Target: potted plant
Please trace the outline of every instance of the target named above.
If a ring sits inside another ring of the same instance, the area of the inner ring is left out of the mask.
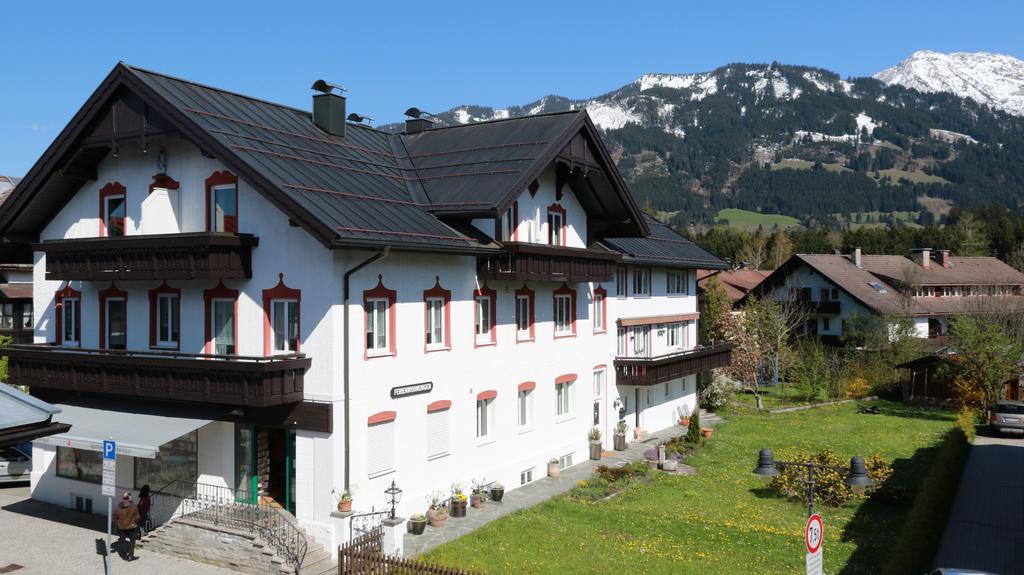
[[[490,499],[496,502],[500,502],[502,500],[504,492],[504,486],[500,482],[496,481],[490,485],[489,490],[489,495]]]
[[[485,506],[486,498],[486,487],[484,483],[484,478],[479,481],[473,480],[471,500],[471,505],[475,508],[481,509]]]
[[[601,441],[602,433],[598,427],[593,427],[588,433],[589,445],[589,455],[591,460],[601,460],[602,443]]]
[[[706,427],[701,429],[702,433],[705,438],[712,438],[713,428],[706,428]]]
[[[547,468],[547,472],[549,477],[558,477],[560,474],[560,467],[558,459],[551,459],[548,463]]]
[[[431,503],[426,515],[429,522],[432,527],[439,528],[444,527],[446,521],[449,515],[448,509],[445,504],[444,493],[440,491],[436,491],[431,494]]]
[[[332,494],[334,494],[337,500],[337,510],[340,512],[351,512],[353,499],[351,491],[348,489],[343,490],[339,495],[338,490],[332,489]]]
[[[467,497],[463,490],[463,485],[457,482],[452,484],[451,511],[451,516],[460,518],[466,516],[466,510],[468,498]]]
[[[413,535],[422,535],[425,529],[428,520],[427,516],[421,513],[416,513],[411,516],[409,521],[410,531]]]
[[[621,420],[617,423],[614,438],[614,449],[617,451],[624,451],[626,448],[626,433],[627,425],[625,420]]]
[[[680,425],[684,427],[688,427],[690,420],[690,411],[686,407],[682,407],[683,413],[680,419]]]

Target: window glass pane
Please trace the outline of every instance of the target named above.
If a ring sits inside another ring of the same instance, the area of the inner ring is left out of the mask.
[[[375,345],[372,347],[382,350],[388,348],[388,338],[387,307],[385,301],[379,300],[375,302],[374,315]]]
[[[529,298],[526,296],[519,296],[517,299],[518,306],[517,307],[517,320],[518,330],[521,332],[528,332],[529,328]]]
[[[276,351],[284,351],[288,349],[286,345],[287,316],[286,309],[286,302],[282,301],[272,301],[273,335],[274,339],[273,348]]]
[[[0,307],[0,329],[13,329],[14,325],[14,308],[13,304],[2,304]]]
[[[64,317],[63,324],[64,333],[63,338],[65,342],[70,342],[74,343],[79,341],[78,312],[79,299],[64,299],[62,303]]]
[[[33,328],[33,309],[31,303],[23,303],[22,319],[23,317],[22,328],[25,329],[29,329]]]
[[[106,225],[107,235],[111,237],[124,236],[125,196],[115,196],[106,198]]]
[[[107,349],[121,350],[126,349],[126,311],[125,299],[107,299]]]
[[[152,489],[158,489],[173,481],[180,481],[186,484],[195,484],[198,478],[197,465],[197,431],[192,431],[161,446],[155,459],[135,458],[135,484],[139,487],[146,484],[150,485]]]
[[[83,450],[57,446],[57,476],[95,483],[100,483],[102,479],[102,457],[100,452]]]
[[[237,224],[236,187],[227,187],[215,188],[213,191],[212,222],[213,231],[228,232],[237,232]]]
[[[289,351],[298,351],[299,343],[299,314],[297,301],[288,301],[286,305],[287,311],[287,342]]]
[[[234,302],[231,300],[214,300],[213,305],[214,344],[214,353],[220,355],[231,355],[235,354],[234,328]]]

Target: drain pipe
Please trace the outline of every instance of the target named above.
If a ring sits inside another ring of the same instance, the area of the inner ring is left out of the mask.
[[[344,490],[350,490],[350,401],[350,355],[349,351],[350,331],[350,278],[352,274],[373,263],[382,260],[390,255],[390,247],[386,246],[382,252],[377,253],[346,271],[343,277],[343,341],[344,363],[343,367],[344,419],[344,460],[345,464],[344,477]]]

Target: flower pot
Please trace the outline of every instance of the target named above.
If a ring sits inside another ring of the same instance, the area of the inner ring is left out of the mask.
[[[706,438],[710,438],[712,436],[713,430],[712,428],[702,428],[702,432],[704,437]]]
[[[590,460],[601,460],[602,445],[600,441],[591,441],[589,447],[589,456]]]
[[[440,528],[444,526],[449,515],[448,510],[442,507],[440,508],[429,508],[426,514],[428,521],[432,527]]]
[[[643,432],[639,427],[635,427],[634,430],[634,437],[635,439],[639,439],[643,436]]]
[[[339,501],[337,507],[339,512],[350,512],[352,508],[352,500],[351,499],[347,500],[343,500]]]
[[[504,494],[504,488],[493,488],[493,486],[490,490],[490,497],[493,501],[497,502],[501,501]]]
[[[614,449],[617,451],[624,451],[626,448],[626,439],[624,434],[616,434],[614,437]]]
[[[485,506],[486,498],[481,494],[473,494],[471,497],[471,505],[475,508],[482,508]]]
[[[560,474],[560,468],[558,462],[554,462],[552,463],[548,463],[547,471],[549,477],[558,477]]]
[[[690,419],[688,418],[682,418],[680,421],[680,425],[684,427],[688,427]]]
[[[452,500],[451,505],[451,517],[461,518],[466,516],[467,501]]]
[[[422,535],[425,529],[428,520],[423,520],[421,521],[410,521],[410,532],[414,535]],[[442,522],[441,522],[443,527],[443,520]]]
[[[662,466],[662,470],[673,472],[678,470],[678,461],[674,459],[666,459]]]

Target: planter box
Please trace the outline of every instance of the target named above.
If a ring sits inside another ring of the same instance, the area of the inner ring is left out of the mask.
[[[493,501],[497,502],[501,502],[504,494],[504,488],[490,488],[490,497]]]
[[[427,522],[426,520],[422,521],[409,521],[410,528],[410,532],[414,535],[422,535],[425,529]],[[443,527],[443,520],[442,522],[441,522]]]
[[[467,501],[454,501],[454,499],[451,503],[451,517],[461,518],[466,516]]]
[[[616,434],[614,437],[614,449],[617,451],[622,451],[626,450],[626,438],[624,434]]]
[[[549,463],[547,469],[549,477],[558,477],[560,474],[560,469],[559,465],[556,461],[555,463]]]
[[[601,460],[602,445],[600,441],[595,442],[591,441],[589,448],[589,456],[590,460]]]

